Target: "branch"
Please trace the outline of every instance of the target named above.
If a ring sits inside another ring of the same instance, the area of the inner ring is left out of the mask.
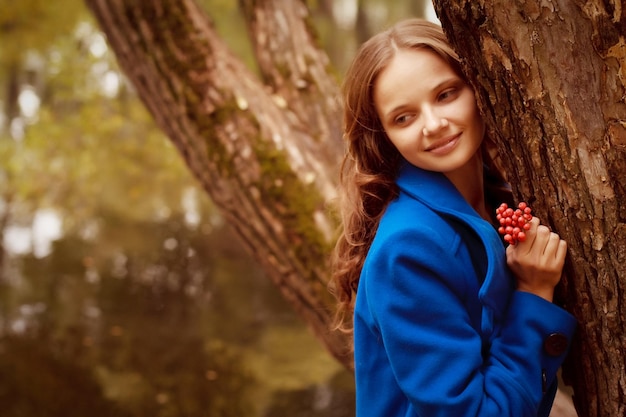
[[[244,14],[253,47],[262,77],[277,99],[289,104],[289,110],[298,121],[293,120],[295,125],[310,132],[311,136],[320,141],[325,141],[324,147],[331,151],[329,162],[336,164],[338,155],[342,150],[340,118],[341,107],[338,99],[339,93],[336,80],[329,76],[330,64],[328,56],[317,43],[312,31],[309,12],[303,1],[261,0],[240,0],[240,7]]]

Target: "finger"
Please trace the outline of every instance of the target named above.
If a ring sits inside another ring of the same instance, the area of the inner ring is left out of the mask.
[[[537,227],[540,223],[540,221],[538,217],[533,216],[530,222],[528,223],[532,226],[531,227],[528,231],[529,232],[533,232],[531,231],[536,230]]]
[[[547,256],[552,256],[556,257],[556,256],[559,246],[561,240],[558,234],[554,233],[551,232],[548,237],[545,248],[544,249],[543,254]]]
[[[519,246],[527,251],[530,251],[533,245],[536,235],[536,231],[540,221],[537,217],[533,217],[529,223],[530,227],[529,229],[525,231],[526,239],[522,242],[517,243]]]
[[[565,259],[567,252],[567,242],[564,240],[560,239],[559,244],[556,255],[556,258],[559,263],[560,264],[564,264]]]
[[[534,230],[534,234],[531,245],[527,248],[527,253],[534,252],[540,254],[544,254],[546,250],[546,247],[549,242],[551,232],[546,226],[542,225],[538,225]]]

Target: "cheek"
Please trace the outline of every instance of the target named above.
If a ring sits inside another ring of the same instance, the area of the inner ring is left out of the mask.
[[[401,153],[414,150],[417,145],[418,147],[418,139],[419,135],[412,129],[403,129],[388,136],[390,143]]]
[[[473,129],[484,134],[485,130],[485,125],[484,120],[475,102],[472,97],[472,100],[468,103],[467,107],[468,111],[466,115],[466,119]]]

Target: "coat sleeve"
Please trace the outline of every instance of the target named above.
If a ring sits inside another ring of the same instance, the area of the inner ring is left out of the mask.
[[[544,341],[550,334],[564,334],[569,338],[574,331],[575,321],[567,312],[541,298],[528,293],[514,292],[508,309],[500,324],[498,333],[485,342],[476,325],[476,295],[470,283],[476,278],[466,256],[461,256],[462,242],[437,238],[435,229],[418,232],[404,228],[370,251],[362,280],[367,294],[368,308],[398,385],[420,416],[506,416],[517,417],[536,416],[547,384],[552,382],[565,354],[551,357],[544,349]]]

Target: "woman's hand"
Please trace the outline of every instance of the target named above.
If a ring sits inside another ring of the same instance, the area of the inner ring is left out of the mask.
[[[531,227],[526,233],[526,238],[524,242],[519,242],[514,245],[509,245],[506,251],[507,263],[517,279],[517,290],[533,293],[551,302],[553,298],[554,288],[560,280],[567,250],[567,244],[556,233],[552,233],[548,227],[539,224],[539,218],[533,217],[530,223]]]

